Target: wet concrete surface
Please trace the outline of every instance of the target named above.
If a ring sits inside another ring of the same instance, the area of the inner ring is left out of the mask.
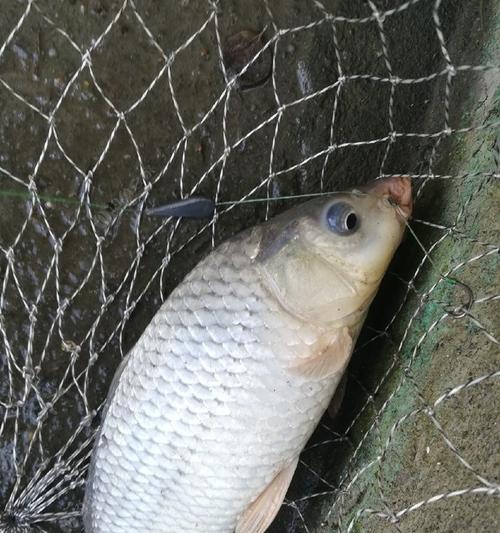
[[[389,103],[392,85],[371,79],[346,80],[337,93],[337,77],[364,74],[385,78],[389,75],[377,22],[324,21],[322,11],[311,2],[278,2],[266,3],[221,2],[217,14],[222,48],[232,36],[243,30],[261,34],[264,46],[278,29],[312,25],[283,35],[270,49],[275,66],[271,78],[262,84],[262,66],[211,109],[226,86],[213,18],[188,46],[176,52],[169,74],[163,55],[173,53],[209,19],[212,7],[192,1],[170,2],[139,1],[125,7],[122,1],[86,0],[57,3],[38,0],[0,59],[0,184],[12,194],[25,194],[32,173],[42,204],[0,194],[0,243],[4,250],[12,247],[16,281],[4,254],[0,254],[0,276],[8,278],[2,290],[2,322],[5,332],[0,371],[14,380],[0,382],[0,401],[9,406],[19,403],[19,415],[10,407],[0,447],[0,502],[6,501],[16,480],[12,460],[12,435],[17,434],[17,456],[24,456],[34,433],[42,435],[45,457],[51,457],[80,429],[74,448],[92,433],[92,427],[80,426],[81,420],[103,402],[112,376],[123,354],[132,346],[165,297],[212,246],[211,229],[198,233],[205,221],[172,222],[152,237],[160,222],[143,215],[144,208],[184,196],[192,190],[224,202],[237,200],[263,183],[271,169],[279,174],[258,190],[256,196],[285,196],[337,189],[365,182],[382,173],[426,173],[432,156],[435,172],[447,173],[455,166],[453,141],[442,140],[434,157],[435,137],[405,137],[390,141],[348,145],[386,137],[390,130]],[[310,531],[332,531],[339,527],[335,514],[324,522],[339,479],[347,473],[351,452],[374,418],[371,409],[352,426],[345,444],[312,448],[303,456],[308,467],[301,468],[288,496],[297,502]],[[393,75],[414,79],[446,68],[432,16],[433,1],[425,0],[382,21]],[[498,2],[449,0],[440,7],[442,30],[456,64],[480,64]],[[443,129],[445,75],[424,82],[395,87],[392,121],[396,132],[429,132]],[[351,381],[336,431],[348,428],[387,369],[387,343],[373,343],[353,360]],[[382,289],[369,325],[382,330],[399,305],[405,288],[396,278],[410,279],[422,254],[409,238]],[[469,184],[439,181],[428,185],[417,206],[417,216],[450,225]],[[215,243],[293,204],[293,200],[244,204],[220,214],[214,232]],[[466,127],[474,116],[474,105],[464,115],[467,102],[476,96],[478,75],[458,74],[450,97],[450,127]],[[419,472],[410,475],[409,465],[415,464],[401,443],[400,468],[390,483],[408,487],[394,506],[436,493],[441,487],[424,486],[419,497],[413,481],[426,467],[418,461]],[[479,436],[483,456],[491,456],[488,403],[478,397],[468,418],[485,419],[485,425],[473,431],[463,424],[453,428]],[[366,1],[325,1],[327,11],[350,18],[368,17],[373,13]],[[0,43],[4,42],[26,8],[26,2],[2,2]],[[79,510],[82,494],[82,483],[49,506],[50,512]],[[300,518],[292,508],[284,507],[271,531],[303,531]],[[403,531],[423,531],[422,524],[435,522],[449,511],[445,505],[422,518],[410,518]],[[78,518],[43,526],[46,531],[80,531]],[[391,330],[391,338],[400,338],[412,307],[405,308]],[[25,485],[40,465],[34,452],[20,483]],[[370,492],[370,485],[348,495],[344,510],[357,508],[354,499]],[[37,393],[25,396],[23,370],[33,375]],[[437,239],[434,229],[417,228],[426,245]],[[293,167],[331,145],[340,147],[301,166]],[[319,428],[313,442],[320,443],[332,438],[329,430]],[[386,0],[375,2],[381,12],[404,3]],[[6,339],[19,369],[8,370]],[[464,227],[488,232],[489,218]],[[430,370],[429,387],[439,392],[444,386]],[[396,377],[374,397],[381,406]],[[460,334],[449,328],[441,334],[462,345]],[[87,372],[80,391],[70,383],[81,372]],[[55,403],[40,424],[40,404]],[[90,48],[91,69],[82,65],[82,53]],[[366,457],[378,451],[378,444],[367,440]],[[410,434],[428,434],[425,419]],[[494,356],[478,345],[486,367]],[[71,388],[54,403],[53,398],[62,384]],[[379,525],[368,521],[359,531],[378,531]],[[282,112],[276,135],[276,114],[281,106],[293,103]],[[483,513],[489,525],[492,511],[487,499]],[[148,285],[167,256],[168,266]],[[452,410],[443,417],[452,425],[457,418]],[[480,203],[469,205],[468,212],[482,212]],[[60,321],[58,312],[66,297],[69,301]],[[153,44],[135,12],[155,38]],[[455,515],[466,513],[457,499]],[[322,490],[328,494],[320,498],[306,498]],[[47,118],[54,110],[52,135]],[[124,113],[126,122],[117,123],[117,113]],[[61,251],[55,254],[58,239],[64,239]],[[116,17],[109,32],[92,48]],[[224,160],[224,145],[233,146]],[[308,99],[308,95],[328,87],[324,92]],[[245,136],[267,120],[267,125]],[[150,194],[142,194],[151,182]]]

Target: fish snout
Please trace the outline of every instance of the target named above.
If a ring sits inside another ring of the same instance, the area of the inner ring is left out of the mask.
[[[374,181],[365,188],[366,192],[380,196],[388,200],[391,205],[397,208],[398,212],[406,219],[408,219],[412,212],[412,190],[411,179],[407,176],[392,176]]]

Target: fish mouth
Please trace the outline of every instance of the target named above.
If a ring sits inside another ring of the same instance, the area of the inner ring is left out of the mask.
[[[405,220],[411,216],[412,210],[412,190],[411,179],[407,176],[392,176],[379,179],[362,188],[363,191],[372,194],[388,199],[389,202]]]

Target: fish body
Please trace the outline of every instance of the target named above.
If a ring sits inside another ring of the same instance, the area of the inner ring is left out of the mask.
[[[166,300],[123,363],[114,380],[106,406],[103,423],[94,448],[84,501],[84,524],[86,533],[167,532],[259,533],[265,531],[281,504],[302,450],[329,403],[344,372],[363,321],[384,272],[403,234],[402,216],[389,199],[408,200],[408,181],[395,180],[366,190],[344,193],[306,203],[224,242],[194,268]]]

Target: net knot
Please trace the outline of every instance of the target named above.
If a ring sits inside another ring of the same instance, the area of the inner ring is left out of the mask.
[[[219,1],[217,0],[209,0],[209,4],[211,8],[211,10],[217,13],[219,9]]]
[[[435,414],[435,412],[433,408],[431,407],[426,407],[424,410],[425,414],[431,417],[433,417]]]
[[[14,249],[11,247],[9,247],[5,252],[5,256],[6,258],[9,263],[10,264],[14,262],[15,252],[14,254]]]
[[[35,376],[35,372],[33,368],[29,363],[28,365],[24,365],[22,368],[23,376],[31,379]]]
[[[31,179],[28,184],[28,189],[32,194],[36,194],[37,192],[37,187],[35,181],[32,179]]]
[[[465,307],[459,306],[454,308],[449,308],[446,310],[449,316],[453,318],[458,319],[465,317],[467,313],[466,309],[463,308]]]
[[[96,416],[97,412],[93,410],[83,417],[80,423],[81,428],[82,427],[90,427],[93,420]]]
[[[35,304],[33,304],[30,309],[29,314],[29,319],[30,323],[35,324],[37,320],[37,308]]]
[[[69,300],[68,298],[64,298],[61,302],[60,305],[60,309],[63,311],[67,308],[69,304]]]
[[[92,63],[90,51],[88,48],[83,54],[82,57],[82,61],[85,66],[90,66]]]
[[[79,193],[79,197],[81,202],[83,202],[84,198],[86,197],[88,202],[89,200],[88,196],[90,189],[93,176],[93,171],[89,170],[85,175],[82,182]]]
[[[166,58],[165,62],[168,69],[169,68],[172,66],[172,65],[174,61],[174,57],[175,57],[173,53],[170,53]]]
[[[390,523],[395,524],[399,523],[400,521],[400,520],[391,510],[390,513],[390,517],[389,519]]]
[[[77,344],[77,343],[71,340],[69,340],[63,339],[61,343],[61,349],[64,351],[77,354],[81,351],[81,346]]]
[[[49,411],[53,409],[53,403],[49,402],[46,402],[40,412],[37,418],[38,420],[39,421],[46,417]]]
[[[62,252],[63,248],[63,244],[61,239],[59,238],[55,239],[53,239],[52,246],[53,244],[54,251],[56,254],[60,254]]]

